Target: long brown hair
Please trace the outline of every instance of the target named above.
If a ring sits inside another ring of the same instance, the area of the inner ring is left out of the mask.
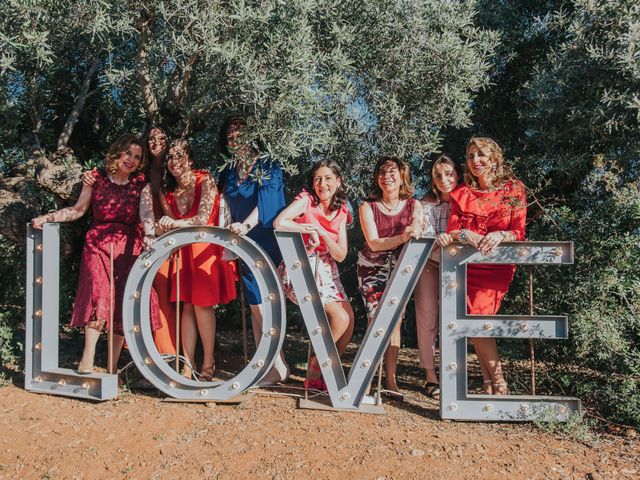
[[[447,155],[441,154],[434,162],[431,169],[431,191],[428,197],[429,198],[436,201],[436,203],[441,203],[440,193],[435,184],[434,177],[434,173],[437,166],[444,165],[448,165],[452,167],[455,171],[457,175],[457,183],[458,185],[462,182],[463,178],[463,173],[461,165],[456,162],[451,158]]]
[[[307,177],[307,190],[312,197],[314,206],[318,204],[321,201],[315,191],[315,187],[314,180],[316,172],[323,167],[329,168],[340,182],[340,184],[332,197],[329,207],[329,211],[333,212],[341,208],[347,201],[347,195],[341,171],[338,163],[330,159],[316,161],[312,167]]]
[[[184,137],[171,141],[165,157],[165,165],[163,177],[163,184],[161,188],[163,193],[173,192],[177,187],[177,180],[171,173],[168,168],[169,155],[168,152],[175,147],[180,146],[184,152],[184,155],[190,159],[193,165],[194,161],[193,152],[190,143]]]
[[[169,129],[164,125],[160,123],[156,124],[152,124],[143,139],[145,143],[145,147],[147,150],[149,159],[151,156],[149,143],[150,143],[151,132],[154,130],[159,130],[165,137],[165,147],[162,153],[160,154],[161,158],[161,164],[164,164],[169,148],[171,141],[171,137],[169,133]],[[149,167],[151,167],[151,162],[150,160]]]
[[[140,137],[130,133],[127,133],[122,135],[112,143],[106,155],[106,163],[105,168],[109,174],[113,174],[117,172],[118,168],[118,160],[122,154],[127,150],[130,145],[137,145],[142,149],[142,154],[140,163],[135,172],[146,170],[147,166],[147,150],[144,143]]]
[[[371,199],[378,200],[382,199],[383,195],[382,191],[378,184],[378,177],[384,165],[389,162],[395,163],[400,173],[401,186],[400,187],[399,198],[404,200],[412,197],[414,191],[414,187],[411,180],[411,176],[409,167],[405,161],[397,157],[381,157],[376,164],[373,175],[372,194]]]

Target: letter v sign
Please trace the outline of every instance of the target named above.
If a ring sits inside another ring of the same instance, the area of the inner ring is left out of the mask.
[[[355,410],[359,409],[377,367],[389,343],[391,334],[400,321],[407,303],[435,243],[434,238],[413,239],[405,245],[380,301],[373,320],[369,326],[361,346],[350,370],[348,380],[345,376],[323,307],[301,234],[292,232],[276,231],[276,237],[313,347],[318,359],[333,407],[341,409]]]

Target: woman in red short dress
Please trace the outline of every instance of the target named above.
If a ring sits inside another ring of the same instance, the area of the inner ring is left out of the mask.
[[[194,356],[197,337],[199,332],[203,348],[203,359],[200,376],[203,380],[211,381],[215,369],[214,352],[216,322],[214,306],[228,303],[236,297],[235,274],[230,262],[222,260],[223,247],[206,243],[196,243],[180,249],[180,300],[183,304],[181,333],[183,350],[191,366],[194,366]],[[168,152],[161,202],[165,214],[158,222],[160,228],[164,230],[197,225],[216,225],[219,213],[219,197],[214,179],[207,171],[192,169],[193,160],[190,146],[184,139],[173,141]],[[172,273],[172,288],[171,301],[178,301],[175,268]],[[183,375],[191,377],[191,367],[184,366]]]
[[[348,297],[340,280],[337,264],[345,259],[348,252],[347,233],[347,224],[351,223],[351,216],[347,203],[347,198],[342,176],[338,164],[329,158],[317,162],[313,165],[308,176],[306,187],[286,209],[282,211],[274,221],[274,228],[283,230],[303,233],[308,258],[316,280],[320,298],[329,322],[332,335],[339,355],[344,353],[353,334],[354,316]],[[327,389],[321,377],[321,368],[315,355],[309,359],[308,372],[305,387],[321,390]],[[283,260],[279,268],[285,293],[289,299],[297,303]]]
[[[526,200],[524,184],[508,175],[505,170],[502,150],[493,139],[477,137],[470,140],[467,149],[467,171],[464,185],[452,192],[450,198],[451,212],[448,228],[449,234],[456,240],[474,247],[484,254],[490,254],[502,241],[522,241],[525,237],[526,211]],[[473,264],[467,268],[467,310],[469,314],[482,315],[496,315],[515,273],[515,266],[507,264]],[[473,342],[483,375],[485,393],[502,395],[509,393],[504,377],[495,338],[474,338]]]
[[[91,206],[92,214],[92,223],[86,235],[81,261],[77,291],[74,304],[71,325],[85,329],[85,346],[78,368],[78,373],[84,374],[93,372],[95,349],[101,330],[106,327],[113,307],[114,320],[113,365],[109,365],[109,371],[115,372],[124,340],[122,309],[124,289],[129,272],[144,245],[150,245],[155,237],[153,215],[151,208],[151,190],[143,171],[146,159],[143,141],[133,135],[127,133],[114,142],[107,154],[106,168],[91,172],[94,180],[91,186],[85,184],[75,205],[32,219],[34,228],[41,228],[45,222],[68,222],[81,218]],[[157,297],[152,289],[151,308],[151,324],[153,331],[159,327]],[[114,253],[114,276],[115,296],[112,307],[110,287],[110,254],[112,244]]]

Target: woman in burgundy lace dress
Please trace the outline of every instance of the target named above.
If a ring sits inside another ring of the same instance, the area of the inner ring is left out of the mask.
[[[402,160],[396,157],[383,157],[375,165],[373,180],[373,194],[370,199],[362,203],[359,209],[361,225],[365,241],[358,255],[357,270],[358,284],[367,310],[368,324],[372,321],[387,284],[404,245],[411,237],[418,238],[421,234],[422,205],[412,195],[414,190],[408,165]],[[403,397],[397,386],[396,373],[401,338],[400,333],[400,323],[392,333],[389,346],[384,354],[385,386],[389,393],[399,398]]]
[[[70,222],[82,217],[91,206],[93,222],[86,235],[81,261],[78,285],[72,316],[71,325],[85,329],[85,342],[83,354],[78,367],[78,373],[92,373],[93,369],[96,344],[102,329],[108,326],[112,307],[114,311],[114,340],[112,348],[113,365],[109,365],[109,371],[115,371],[124,339],[122,316],[123,295],[127,277],[136,258],[155,237],[151,192],[145,176],[141,171],[146,161],[144,145],[138,137],[131,134],[125,134],[116,140],[107,153],[106,167],[95,172],[95,181],[93,186],[84,185],[75,205],[34,218],[31,223],[35,229],[48,222]],[[111,304],[110,285],[110,252],[113,244],[115,297]],[[158,325],[157,298],[152,290],[151,309],[151,322],[154,330]]]

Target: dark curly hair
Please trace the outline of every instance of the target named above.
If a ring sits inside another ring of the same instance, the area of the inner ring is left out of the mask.
[[[316,173],[321,167],[328,167],[339,180],[340,184],[337,188],[331,200],[329,207],[329,211],[332,212],[337,210],[347,203],[347,194],[344,185],[344,181],[338,163],[330,159],[316,161],[313,165],[307,176],[307,190],[313,199],[312,205],[317,205],[321,201],[315,191],[314,180]]]
[[[118,161],[122,153],[128,149],[130,145],[138,145],[142,150],[142,155],[140,163],[136,171],[145,171],[147,167],[147,150],[144,143],[140,137],[130,133],[127,133],[122,135],[112,143],[106,155],[106,163],[105,168],[108,173],[113,174],[118,170]]]

